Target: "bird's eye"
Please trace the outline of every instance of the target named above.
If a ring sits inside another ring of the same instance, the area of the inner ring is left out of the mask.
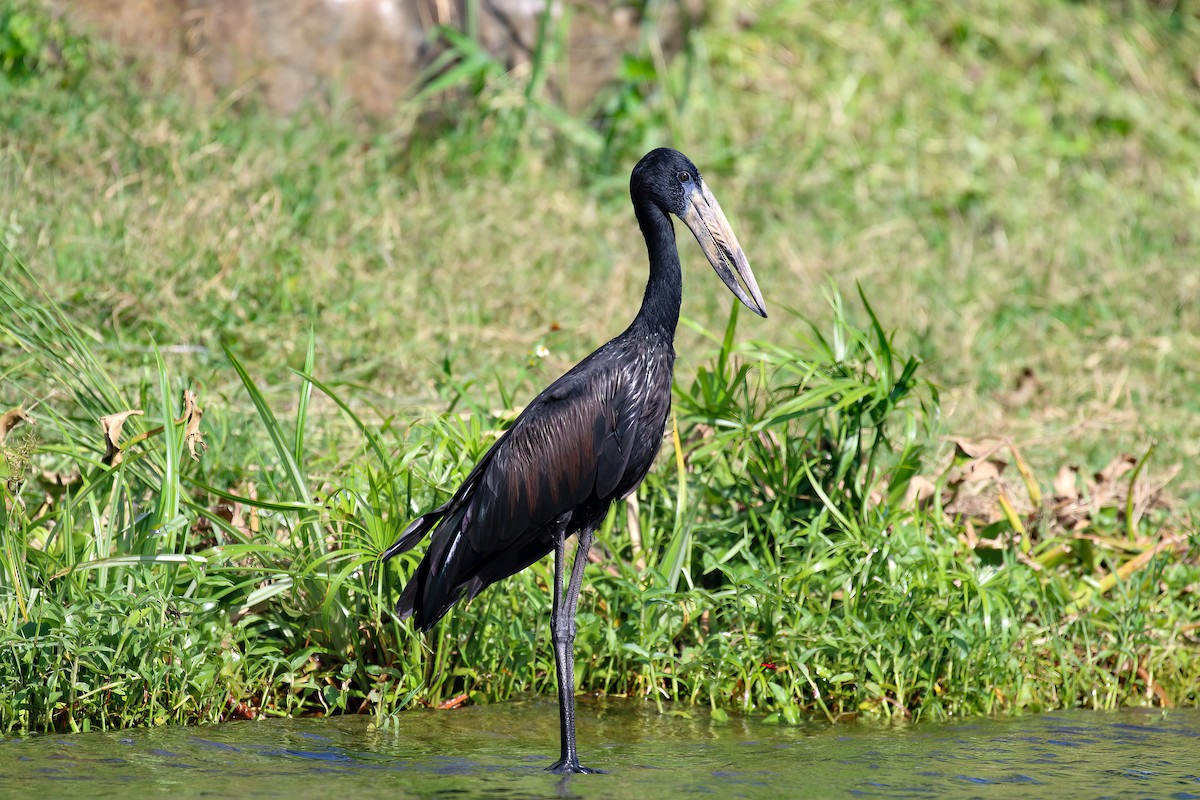
[[[687,171],[683,171],[678,173],[678,180],[682,183],[689,183],[691,180],[691,176]]]

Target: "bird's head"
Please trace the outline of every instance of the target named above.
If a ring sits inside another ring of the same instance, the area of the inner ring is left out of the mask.
[[[767,317],[764,301],[746,257],[735,236],[724,213],[693,162],[680,152],[669,148],[658,148],[646,154],[635,167],[631,176],[630,190],[635,202],[646,199],[665,212],[679,217],[693,233],[713,268],[729,289],[743,304],[762,317]]]

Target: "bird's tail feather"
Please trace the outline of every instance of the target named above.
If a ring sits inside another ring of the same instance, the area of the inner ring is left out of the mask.
[[[427,632],[467,591],[470,598],[483,587],[478,578],[463,574],[463,569],[470,571],[470,561],[463,562],[461,557],[467,548],[459,548],[464,536],[463,521],[466,509],[460,507],[449,512],[441,508],[425,516],[438,514],[438,518],[430,521],[419,519],[392,549],[401,552],[405,545],[410,546],[422,537],[426,529],[436,529],[429,548],[405,586],[396,605],[396,613],[402,619],[414,616],[418,627]],[[416,529],[419,522],[424,528]]]
[[[424,576],[418,575],[413,576],[403,590],[395,608],[397,616],[402,620],[414,616],[418,628],[428,633],[463,595],[469,593],[470,586],[458,586],[447,596],[434,599],[426,597],[424,591],[425,583]]]
[[[417,518],[404,530],[396,542],[382,553],[381,559],[385,561],[412,548],[432,530],[446,513],[450,505],[449,501],[441,506]]]
[[[405,586],[399,598],[395,607],[395,611],[398,617],[402,620],[411,617],[414,613],[419,590],[419,586],[420,582],[417,575],[413,575]]]

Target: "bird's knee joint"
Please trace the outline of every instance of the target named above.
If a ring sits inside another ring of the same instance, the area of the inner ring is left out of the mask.
[[[552,628],[552,640],[556,643],[573,643],[576,637],[576,626],[573,622],[568,625],[555,624]]]

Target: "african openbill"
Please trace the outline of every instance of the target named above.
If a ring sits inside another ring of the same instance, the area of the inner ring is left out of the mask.
[[[680,152],[664,148],[647,153],[632,171],[630,190],[635,213],[649,253],[649,278],[640,310],[628,328],[543,390],[487,452],[447,503],[417,518],[383,554],[384,560],[411,548],[432,531],[432,541],[396,605],[400,618],[415,616],[417,626],[427,632],[458,600],[469,600],[491,584],[524,569],[553,550],[556,558],[552,627],[560,702],[561,758],[548,769],[561,774],[594,772],[579,764],[575,739],[573,652],[576,611],[588,549],[612,502],[633,492],[646,475],[659,451],[669,413],[674,354],[673,342],[680,311],[682,284],[680,262],[670,213],[678,217],[690,228],[715,271],[738,299],[757,314],[766,318],[764,302],[747,260],[725,216],[694,164]],[[568,585],[563,591],[567,541],[573,533],[578,540]]]

